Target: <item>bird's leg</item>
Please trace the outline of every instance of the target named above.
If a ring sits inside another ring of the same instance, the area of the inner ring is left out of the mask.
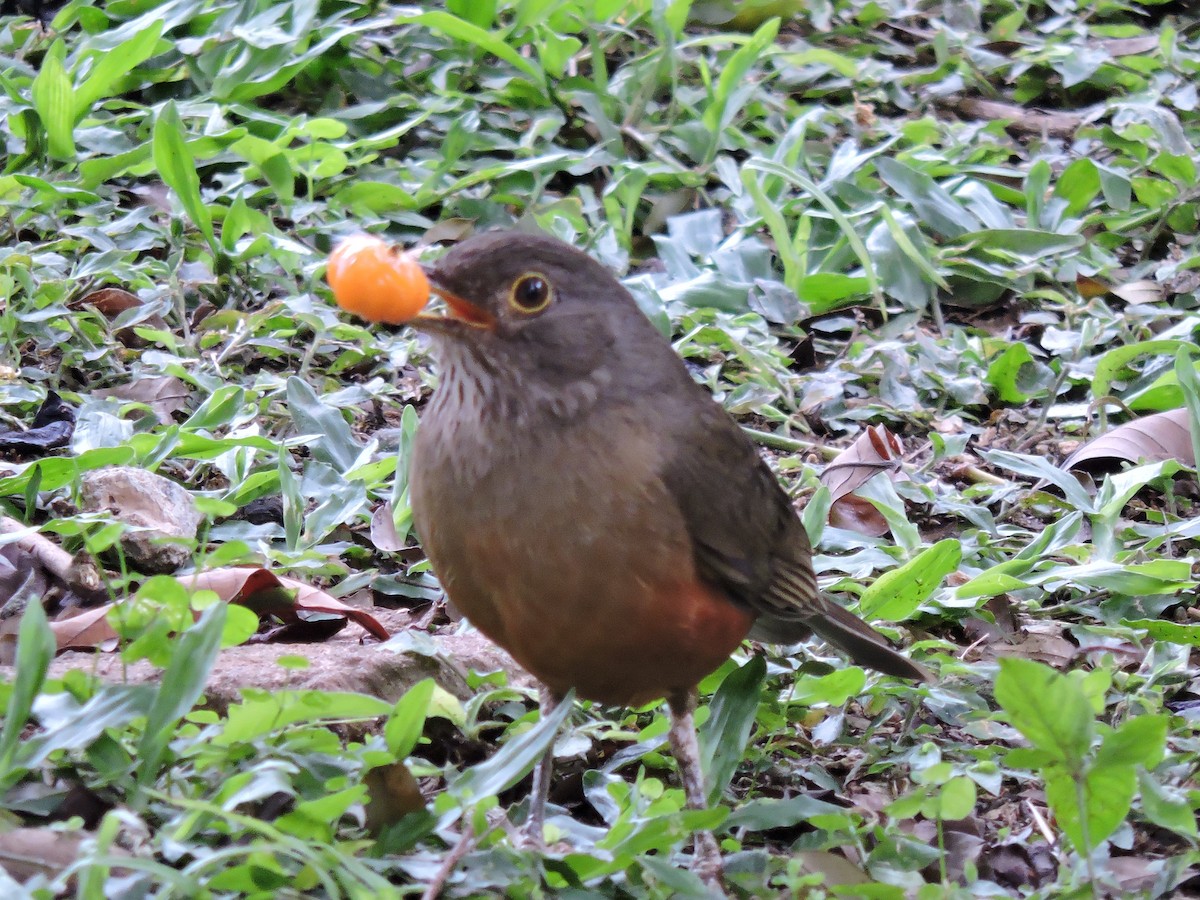
[[[554,764],[554,744],[552,743],[535,767],[528,814],[524,828],[526,840],[536,848],[544,848],[544,827],[546,806]],[[561,700],[546,686],[539,684],[539,697],[540,715],[544,718],[551,715]]]
[[[708,808],[707,793],[700,758],[700,753],[693,715],[697,701],[697,692],[693,689],[667,697],[671,720],[669,739],[680,772],[688,808],[700,810]],[[694,871],[705,883],[720,890],[723,871],[721,852],[713,833],[707,830],[694,833],[695,858]]]

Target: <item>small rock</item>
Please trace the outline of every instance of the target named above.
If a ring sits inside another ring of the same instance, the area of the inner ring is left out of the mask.
[[[83,475],[81,493],[83,508],[88,511],[109,511],[119,521],[132,527],[121,536],[122,549],[138,571],[153,573],[171,573],[192,558],[192,545],[202,518],[189,491],[170,480],[136,467],[114,466],[88,472]],[[181,540],[187,543],[175,543],[171,539]]]

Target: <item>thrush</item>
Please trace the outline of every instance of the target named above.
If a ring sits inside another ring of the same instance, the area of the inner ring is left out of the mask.
[[[544,685],[543,705],[552,705],[569,692],[607,705],[639,705],[665,697],[671,714],[670,740],[689,807],[705,808],[706,795],[693,719],[697,684],[747,639],[791,644],[815,633],[861,664],[901,678],[928,680],[927,670],[894,650],[880,633],[818,591],[808,536],[791,502],[747,435],[700,384],[614,276],[590,256],[548,235],[490,231],[461,242],[426,270],[434,292],[448,304],[448,316],[421,316],[412,324],[432,336],[441,378],[418,428],[411,460],[411,505],[418,534],[445,592],[466,617]],[[527,825],[540,840],[552,759],[548,755],[536,771]],[[711,833],[696,834],[696,868],[710,883],[719,880],[721,854]]]

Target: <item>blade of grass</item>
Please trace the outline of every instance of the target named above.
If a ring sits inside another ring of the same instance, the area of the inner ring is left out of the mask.
[[[5,713],[3,726],[0,730],[0,786],[8,786],[13,779],[12,762],[22,733],[28,721],[32,706],[45,681],[47,670],[56,650],[56,644],[39,598],[32,598],[22,616],[18,637],[15,665],[15,676]]]
[[[153,159],[162,179],[176,194],[192,222],[201,232],[215,255],[219,255],[219,245],[215,242],[211,215],[201,195],[199,178],[193,157],[187,146],[182,123],[174,102],[169,100],[159,112],[154,124],[152,141]]]

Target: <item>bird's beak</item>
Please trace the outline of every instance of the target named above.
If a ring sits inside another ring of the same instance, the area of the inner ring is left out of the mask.
[[[496,326],[496,319],[491,313],[482,307],[457,295],[440,284],[438,280],[436,268],[422,266],[429,281],[432,293],[444,301],[448,307],[449,315],[434,315],[426,313],[419,314],[410,324],[419,329],[446,333],[461,332],[464,326],[471,329],[494,330]]]

